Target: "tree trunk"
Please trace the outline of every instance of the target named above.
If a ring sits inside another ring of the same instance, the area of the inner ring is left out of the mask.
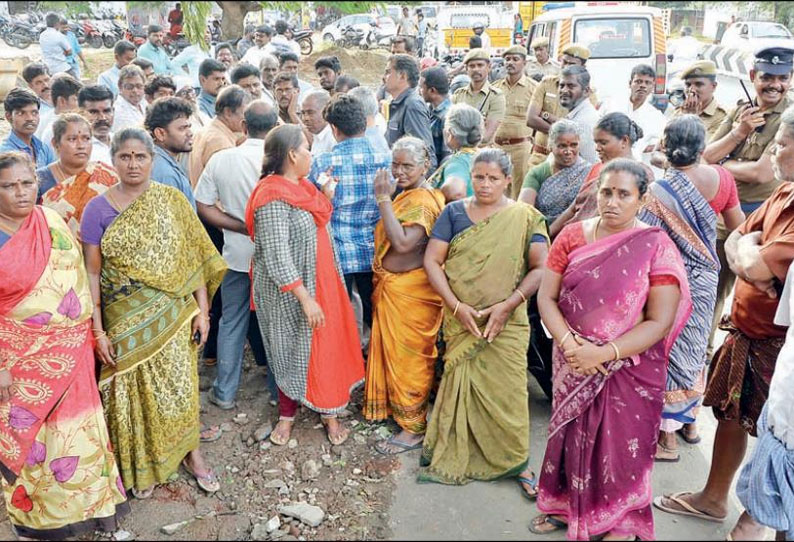
[[[223,12],[221,24],[222,37],[225,41],[232,40],[242,37],[244,33],[244,23],[246,15],[249,11],[255,11],[262,8],[257,2],[239,1],[222,1],[218,3]]]

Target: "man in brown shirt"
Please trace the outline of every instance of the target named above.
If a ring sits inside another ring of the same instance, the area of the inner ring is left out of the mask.
[[[725,244],[728,263],[738,277],[731,317],[730,334],[712,360],[704,405],[711,406],[719,422],[715,438],[708,482],[703,490],[697,493],[683,492],[655,499],[654,504],[659,508],[670,513],[697,512],[712,520],[723,518],[727,515],[731,484],[745,454],[748,432],[755,437],[757,421],[767,397],[778,354],[784,342],[786,329],[774,324],[779,294],[794,256],[794,107],[782,114],[782,122],[774,137],[776,145],[770,156],[774,174],[780,184],[773,194],[735,231],[728,238]],[[731,537],[736,540],[758,540],[759,526],[746,518],[738,524]]]
[[[504,119],[497,130],[494,141],[497,145],[510,155],[513,166],[513,183],[511,189],[511,197],[516,200],[522,186],[527,167],[531,142],[531,129],[526,126],[526,112],[531,100],[533,87],[530,83],[530,78],[524,74],[527,52],[523,46],[515,45],[506,50],[503,54],[507,74],[505,78],[494,83],[493,87],[501,90],[505,97],[506,106]]]
[[[683,104],[676,108],[673,112],[673,118],[686,114],[693,114],[698,116],[705,125],[708,142],[727,116],[727,112],[713,96],[717,85],[716,79],[717,73],[716,65],[710,61],[703,60],[693,63],[681,72],[681,78],[684,82],[686,99]]]
[[[481,145],[487,145],[492,139],[503,120],[505,115],[505,98],[502,91],[489,83],[488,78],[490,67],[490,55],[485,49],[472,49],[467,54],[464,59],[468,75],[471,81],[469,85],[454,92],[451,99],[452,104],[464,103],[475,108],[483,115],[485,126],[484,134]]]
[[[734,175],[742,209],[748,215],[762,204],[774,191],[780,183],[773,174],[769,150],[779,126],[781,115],[791,103],[786,95],[791,83],[793,50],[780,48],[766,48],[756,54],[754,68],[750,73],[756,96],[754,103],[745,103],[734,108],[713,135],[703,154],[706,163],[719,163]],[[714,317],[711,343],[723,309],[725,298],[729,295],[735,281],[735,277],[727,264],[724,246],[728,233],[722,224],[718,222],[717,250],[721,265],[717,300]]]
[[[533,40],[530,47],[535,57],[528,59],[525,70],[526,74],[531,78],[538,83],[546,76],[559,74],[560,68],[551,61],[549,54],[549,39],[545,37],[541,37]]]

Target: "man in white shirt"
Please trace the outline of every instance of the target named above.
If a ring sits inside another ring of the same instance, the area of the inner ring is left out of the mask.
[[[87,86],[81,89],[78,95],[78,102],[80,113],[90,121],[92,132],[92,152],[90,158],[91,162],[101,162],[112,167],[112,157],[110,151],[110,145],[112,137],[111,129],[114,115],[113,104],[113,93],[105,86],[100,84]]]
[[[306,94],[301,107],[300,116],[307,138],[310,142],[311,153],[313,157],[323,153],[331,151],[337,143],[329,125],[323,116],[323,110],[330,100],[331,96],[325,89],[314,89]]]
[[[65,73],[63,73],[53,78],[51,86],[51,95],[54,106],[53,112],[46,118],[44,122],[40,122],[37,132],[37,136],[47,145],[54,149],[52,145],[53,131],[53,125],[58,116],[65,113],[78,110],[78,93],[84,86],[73,77]]]
[[[49,69],[52,75],[70,71],[71,67],[67,60],[67,56],[72,54],[71,46],[67,37],[60,32],[60,15],[51,12],[46,15],[45,20],[47,27],[41,34],[39,38],[43,61]]]
[[[116,43],[114,47],[114,52],[115,64],[109,69],[99,75],[97,79],[97,83],[106,86],[113,94],[114,98],[118,96],[119,92],[118,85],[118,79],[120,71],[123,67],[130,64],[136,57],[136,47],[130,42],[126,40],[121,40]]]
[[[606,99],[599,112],[604,115],[614,112],[623,113],[640,126],[643,132],[643,138],[636,142],[633,147],[633,153],[636,159],[649,164],[654,148],[662,136],[666,123],[666,119],[661,111],[655,108],[650,101],[655,83],[656,73],[651,66],[644,64],[639,64],[632,69],[629,87],[630,94],[628,99],[614,97]]]
[[[266,53],[272,54],[279,56],[286,52],[291,52],[299,57],[301,53],[300,45],[286,36],[286,35],[289,30],[289,26],[286,21],[280,20],[276,22],[275,27],[276,34],[270,41],[266,47]]]
[[[561,106],[569,111],[565,118],[576,123],[579,128],[579,154],[582,158],[590,163],[594,163],[598,161],[593,135],[593,129],[600,119],[598,112],[589,100],[590,92],[590,74],[583,66],[570,66],[562,70],[558,86],[559,92],[559,101]]]
[[[274,81],[279,69],[279,60],[274,56],[270,54],[266,54],[262,59],[259,66],[263,88],[263,95],[275,104],[276,102],[274,92]]]
[[[222,230],[224,238],[223,255],[229,268],[221,286],[222,312],[218,334],[218,349],[217,376],[210,392],[210,401],[221,408],[232,408],[240,380],[245,340],[247,336],[258,365],[264,365],[265,358],[255,314],[250,311],[251,285],[249,271],[254,248],[245,224],[245,212],[249,197],[259,180],[264,156],[264,140],[267,134],[279,122],[275,108],[260,100],[251,103],[245,108],[243,129],[249,136],[240,146],[216,152],[209,160],[199,179],[195,193],[199,215],[205,222]],[[270,370],[268,384],[273,400],[278,393]]]
[[[256,67],[259,67],[263,57],[269,53],[268,46],[274,31],[267,25],[257,27],[254,36],[254,45],[247,50],[240,62],[250,64]]]
[[[146,103],[144,99],[145,89],[145,77],[143,72],[137,65],[131,64],[121,69],[118,84],[120,92],[114,108],[114,121],[112,127],[114,133],[129,127],[142,127],[145,119]]]
[[[678,71],[698,60],[698,55],[704,47],[704,44],[692,36],[692,29],[689,27],[683,27],[681,31],[681,38],[670,40],[667,45],[667,51],[668,57],[672,57],[669,73]]]

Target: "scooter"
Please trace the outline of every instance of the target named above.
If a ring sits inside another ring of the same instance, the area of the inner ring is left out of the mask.
[[[308,29],[303,29],[305,30],[294,31],[292,39],[300,45],[302,55],[310,55],[313,50],[313,40],[312,42],[313,31]]]
[[[103,46],[104,42],[102,34],[95,25],[86,19],[82,23],[83,32],[85,36],[85,40],[89,47],[96,48],[100,48]]]
[[[379,27],[376,24],[371,22],[370,24],[370,28],[360,46],[364,50],[380,48],[390,50],[393,39],[392,35],[381,34]]]

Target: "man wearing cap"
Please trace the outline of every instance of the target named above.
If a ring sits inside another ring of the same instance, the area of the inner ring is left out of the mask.
[[[485,130],[481,146],[489,144],[505,116],[505,96],[501,90],[489,84],[488,77],[490,66],[490,56],[486,49],[479,48],[470,50],[464,59],[468,75],[471,81],[469,85],[456,91],[452,96],[452,104],[463,103],[468,104],[476,109],[482,114],[485,121]]]
[[[496,132],[494,142],[510,156],[513,166],[513,176],[514,182],[511,188],[511,197],[516,200],[520,191],[528,162],[531,139],[531,130],[526,124],[526,112],[529,106],[534,88],[529,77],[524,72],[526,63],[527,51],[523,46],[515,45],[505,51],[503,55],[507,74],[505,78],[493,83],[492,87],[502,91],[505,98],[505,117]]]
[[[692,64],[683,70],[680,76],[685,86],[685,101],[673,111],[673,118],[686,114],[695,114],[702,120],[705,126],[709,141],[727,116],[727,112],[713,96],[717,85],[716,79],[717,73],[716,66],[712,61],[702,60]]]
[[[490,54],[491,46],[491,39],[485,30],[484,24],[481,22],[475,22],[472,28],[475,35],[480,37],[482,42],[481,48]]]
[[[530,168],[543,162],[547,157],[550,151],[548,147],[548,133],[552,124],[569,113],[560,105],[558,91],[559,75],[549,75],[544,78],[534,91],[527,114],[526,125],[535,130],[533,146],[528,168]],[[587,47],[577,44],[571,44],[562,50],[561,63],[563,69],[569,66],[585,66],[587,60],[590,56],[590,52]],[[594,91],[590,89],[590,101],[595,105]]]
[[[534,58],[528,59],[525,71],[530,78],[539,83],[543,77],[550,75],[555,75],[559,74],[560,69],[551,61],[549,53],[549,39],[545,37],[540,37],[532,41],[531,45],[531,49],[534,54]]]
[[[741,103],[729,113],[712,137],[703,154],[704,161],[711,164],[720,164],[734,176],[742,209],[747,216],[757,209],[782,182],[774,176],[770,157],[774,138],[781,121],[781,115],[791,103],[787,96],[794,65],[794,49],[775,47],[761,49],[755,53],[754,68],[749,72],[756,96],[752,103]],[[712,332],[712,336],[722,314],[725,299],[733,288],[736,277],[730,270],[725,254],[725,241],[729,235],[722,224],[718,223],[717,250],[721,266]]]

